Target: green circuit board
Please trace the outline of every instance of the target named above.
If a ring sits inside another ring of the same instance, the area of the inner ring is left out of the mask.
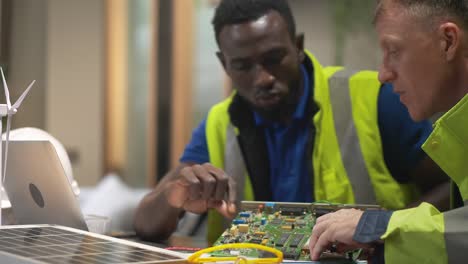
[[[241,202],[241,210],[237,216],[232,222],[230,227],[226,229],[213,245],[220,245],[234,243],[253,243],[275,248],[283,252],[284,259],[289,260],[309,261],[310,260],[308,243],[316,218],[324,214],[344,208],[373,209],[380,209],[376,206],[366,205],[344,205],[325,203],[289,203],[267,202]],[[271,257],[270,253],[253,249],[227,250],[214,252],[211,256],[223,257],[236,255],[257,258]],[[339,254],[332,252],[326,252],[324,255],[337,260],[341,259],[345,261],[339,263],[348,263],[358,258],[360,251],[355,251],[344,254]]]

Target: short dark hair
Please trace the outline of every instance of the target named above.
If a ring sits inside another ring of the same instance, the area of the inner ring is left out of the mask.
[[[390,0],[406,8],[406,10],[412,14],[425,18],[432,18],[432,19],[444,17],[451,18],[457,20],[465,29],[468,28],[468,0]],[[389,1],[387,0],[377,0],[377,6],[374,19],[374,23],[376,22],[381,14],[385,9],[384,3]]]
[[[222,0],[216,9],[212,23],[214,28],[216,40],[219,45],[219,35],[225,25],[229,25],[238,24],[246,22],[254,21],[271,11],[275,11],[279,13],[285,21],[292,40],[295,39],[296,30],[295,21],[288,3],[286,0]]]

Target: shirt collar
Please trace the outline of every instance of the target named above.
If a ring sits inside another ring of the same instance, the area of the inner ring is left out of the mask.
[[[309,76],[305,67],[302,63],[301,65],[301,70],[303,81],[303,93],[300,99],[293,115],[293,119],[298,120],[302,120],[305,116],[305,111],[309,96],[310,92]],[[258,113],[254,111],[255,126],[259,126],[268,123],[268,121],[262,118]]]

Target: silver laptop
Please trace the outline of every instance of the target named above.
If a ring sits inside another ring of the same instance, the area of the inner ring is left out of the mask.
[[[18,224],[54,224],[77,228],[83,230],[88,230],[78,201],[73,192],[70,184],[55,149],[50,141],[9,141],[7,165],[6,176],[4,186],[6,192],[10,200],[15,219]],[[3,140],[3,149],[5,145]]]

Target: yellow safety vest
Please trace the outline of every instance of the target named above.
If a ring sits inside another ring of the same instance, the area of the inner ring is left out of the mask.
[[[468,248],[468,94],[460,102],[435,123],[434,130],[424,144],[423,149],[452,179],[459,187],[465,206],[457,209],[442,213],[430,204],[424,203],[416,208],[398,211],[394,212],[390,219],[386,232],[382,237],[385,243],[385,260],[386,264],[399,263],[467,263],[465,252]]]
[[[381,85],[377,78],[377,73],[372,71],[350,72],[337,67],[323,69],[311,53],[306,52],[314,70],[314,99],[319,108],[313,119],[316,130],[315,139],[315,144],[312,155],[314,174],[314,200],[324,200],[332,202],[349,204],[358,203],[377,204],[390,209],[401,209],[407,206],[414,198],[416,194],[414,186],[398,183],[390,174],[384,160],[382,146],[378,124],[378,112],[377,107],[379,90]],[[227,174],[234,178],[238,187],[238,198],[244,200],[254,200],[251,183],[246,170],[237,140],[238,129],[231,124],[228,110],[234,95],[211,108],[206,121],[206,134],[210,163],[225,170]],[[226,227],[221,224],[222,217],[213,210],[208,213],[208,241],[213,243]]]

